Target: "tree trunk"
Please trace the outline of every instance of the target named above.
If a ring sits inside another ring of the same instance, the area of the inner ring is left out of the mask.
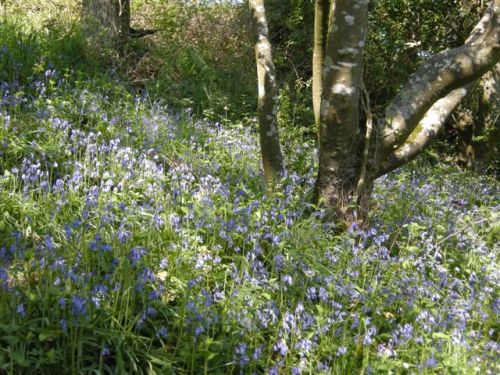
[[[474,165],[475,169],[479,171],[485,171],[492,162],[495,174],[500,175],[500,62],[495,68],[482,77],[479,83],[482,91],[482,94],[479,100],[478,111],[475,123],[473,148],[474,146],[474,157],[475,155]]]
[[[475,119],[472,113],[461,105],[454,115],[454,125],[457,137],[457,149],[455,157],[455,162],[461,167],[469,169],[474,169],[475,161],[475,148],[473,143],[474,139]]]
[[[104,42],[115,42],[129,33],[130,27],[130,0],[82,0],[82,15],[83,27],[86,33],[89,37],[101,39]]]
[[[328,18],[330,6],[329,7],[330,0],[315,0],[314,36],[312,67],[312,88],[313,108],[316,126],[319,131],[320,117],[320,110],[322,86],[322,80],[324,60],[326,33],[328,25]]]
[[[275,68],[272,57],[271,45],[268,36],[268,28],[264,4],[264,0],[250,0],[250,4],[255,32],[255,51],[257,68],[258,84],[258,106],[259,128],[261,152],[265,179],[268,193],[272,194],[274,183],[283,170],[283,163],[279,140],[277,117],[277,92]]]
[[[326,209],[328,220],[336,220],[343,218],[349,221],[353,220],[350,208],[357,184],[361,168],[363,137],[360,130],[360,98],[363,70],[363,58],[367,24],[368,1],[333,1],[331,5],[327,39],[325,49],[323,71],[323,82],[320,109],[319,148],[319,170],[315,190],[315,199],[318,204]]]

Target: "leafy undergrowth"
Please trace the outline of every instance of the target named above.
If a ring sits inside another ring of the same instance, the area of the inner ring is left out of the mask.
[[[285,374],[414,373],[464,373],[493,374],[499,372],[499,187],[497,181],[465,174],[446,166],[412,165],[378,181],[373,199],[373,225],[365,230],[354,227],[338,236],[322,225],[321,211],[307,217],[307,196],[314,181],[315,146],[285,132],[289,171],[275,197],[266,199],[262,185],[255,127],[250,125],[223,126],[193,118],[188,110],[177,113],[146,97],[133,97],[118,85],[96,81],[69,83],[75,79],[50,70],[26,87],[6,82],[0,83],[0,373],[89,373],[208,374],[253,373]]]

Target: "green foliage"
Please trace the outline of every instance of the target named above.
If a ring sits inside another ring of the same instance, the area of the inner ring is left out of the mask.
[[[18,14],[13,15],[16,8],[6,6],[7,11],[0,18],[0,80],[28,87],[30,82],[44,75],[49,79],[52,71],[65,72],[68,76],[74,72],[81,76],[96,76],[109,69],[107,64],[110,60],[109,51],[101,51],[97,54],[89,48],[77,22],[58,19],[47,19],[39,24],[29,24],[27,19]],[[46,89],[53,90],[56,81],[52,80]]]
[[[155,80],[146,86],[150,92],[165,99],[171,105],[179,107],[191,107],[197,113],[212,119],[240,118],[254,111],[256,104],[255,73],[252,37],[248,10],[245,6],[223,5],[215,6],[208,4],[194,2],[187,4],[180,1],[154,3],[154,19],[150,21],[161,31],[154,38],[154,44],[149,55],[150,63],[153,67]],[[146,4],[142,12],[147,12],[149,8]]]

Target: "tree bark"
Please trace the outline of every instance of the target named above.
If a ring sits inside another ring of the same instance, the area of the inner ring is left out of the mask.
[[[268,35],[268,28],[264,4],[264,0],[249,0],[255,32],[255,51],[257,68],[258,84],[258,106],[259,128],[261,152],[265,179],[268,193],[272,194],[274,183],[283,171],[283,164],[279,138],[277,118],[277,93],[275,67],[273,62],[271,46]]]
[[[360,122],[359,107],[363,70],[363,58],[367,26],[368,0],[344,1],[332,1],[331,7],[323,70],[323,83],[320,108],[319,148],[319,170],[315,190],[315,199],[319,205],[326,208],[328,220],[336,220],[342,218],[351,221],[349,210],[356,187],[361,165],[362,143],[363,138],[360,132]]]
[[[473,123],[472,136],[473,137],[471,145],[473,158],[471,162],[473,169],[479,171],[486,171],[490,165],[494,168],[494,173],[500,174],[500,62],[492,70],[483,76],[479,82],[480,94],[478,106],[478,110]]]
[[[379,177],[398,168],[403,165],[412,160],[424,150],[435,138],[443,128],[447,120],[457,107],[463,98],[469,95],[474,84],[470,84],[462,88],[453,91],[445,97],[438,100],[434,104],[427,112],[404,144],[391,153],[387,157],[378,167],[375,177]]]
[[[315,0],[314,36],[312,67],[312,88],[313,108],[316,126],[319,131],[320,117],[320,110],[322,86],[323,80],[322,81],[326,37],[326,33],[328,25],[329,0]]]
[[[82,15],[83,27],[88,36],[95,37],[103,37],[109,41],[114,41],[129,34],[130,26],[130,0],[82,0]]]

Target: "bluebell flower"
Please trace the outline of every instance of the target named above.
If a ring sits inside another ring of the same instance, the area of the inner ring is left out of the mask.
[[[54,244],[52,237],[53,236],[47,235],[46,234],[44,241],[45,244],[47,249],[51,251],[54,250],[55,247]]]
[[[327,362],[319,362],[316,367],[316,370],[321,371],[322,371],[330,373],[331,370]]]
[[[260,346],[256,348],[255,349],[253,353],[252,357],[254,360],[258,360],[261,357],[263,350],[262,346]]]
[[[156,309],[154,307],[148,306],[146,309],[146,316],[153,317],[155,317],[157,313]]]
[[[0,287],[5,290],[8,289],[8,282],[9,278],[7,270],[2,266],[0,266]]]
[[[283,322],[283,327],[285,330],[285,332],[290,333],[296,330],[297,326],[296,325],[296,320],[294,315],[287,311],[286,311],[284,315]]]
[[[105,345],[105,347],[104,345],[101,351],[101,356],[106,356],[110,355],[111,352],[109,348]]]
[[[372,336],[375,335],[376,331],[376,328],[372,326],[373,327],[368,328],[368,329],[365,334],[363,340],[363,344],[364,346],[368,346],[371,345],[372,341]]]
[[[275,267],[277,272],[281,272],[281,271],[283,268],[285,260],[284,256],[280,253],[276,255],[275,255],[274,259]]]
[[[284,275],[282,279],[284,285],[291,286],[293,283],[293,279],[290,275],[286,274],[288,275]]]
[[[317,292],[315,287],[308,287],[306,290],[306,295],[307,299],[314,301],[317,297]]]
[[[282,356],[284,356],[287,354],[289,350],[285,340],[284,339],[280,339],[274,344],[273,349],[273,350]]]
[[[24,317],[26,314],[25,310],[24,305],[23,303],[19,303],[16,309],[16,312],[19,316]]]
[[[433,368],[437,366],[438,365],[438,361],[435,359],[434,355],[432,355],[424,362],[423,367],[424,368]]]
[[[215,303],[219,302],[224,300],[225,296],[224,292],[222,291],[215,291],[213,294],[212,298]]]
[[[59,327],[60,326],[62,331],[65,332],[67,331],[67,323],[65,319],[60,319],[59,323]]]
[[[121,243],[123,244],[131,237],[132,233],[124,228],[122,227],[120,227],[117,232],[117,237],[120,242]]]
[[[241,367],[242,367],[247,364],[250,360],[250,359],[247,353],[247,344],[243,342],[242,342],[238,344],[237,345],[235,349],[235,355],[238,362]]]
[[[162,326],[157,330],[156,335],[159,338],[166,338],[168,333],[166,327]]]
[[[159,265],[161,269],[165,269],[168,265],[168,259],[164,258],[163,257],[160,261]]]
[[[308,329],[315,323],[315,319],[312,315],[308,314],[304,314],[302,318],[301,319],[301,325],[303,330],[307,330]]]
[[[300,340],[295,344],[295,348],[300,352],[298,353],[302,356],[306,355],[311,351],[313,343],[312,342],[310,339],[305,338]]]
[[[336,355],[338,356],[342,356],[346,354],[347,352],[347,348],[345,346],[341,346],[337,348]]]
[[[82,317],[86,317],[87,315],[86,302],[85,298],[82,297],[77,295],[73,295],[71,299],[71,308],[73,315],[77,318],[81,316]]]
[[[147,254],[147,252],[145,248],[143,247],[134,247],[130,252],[129,256],[130,262],[131,260],[132,265],[136,266],[137,264],[143,256]]]
[[[204,332],[205,332],[205,330],[203,326],[200,325],[196,327],[194,332],[196,337],[197,336],[198,336]]]
[[[161,297],[161,295],[160,291],[156,290],[152,290],[154,291],[151,291],[148,297],[149,300],[155,300]]]

